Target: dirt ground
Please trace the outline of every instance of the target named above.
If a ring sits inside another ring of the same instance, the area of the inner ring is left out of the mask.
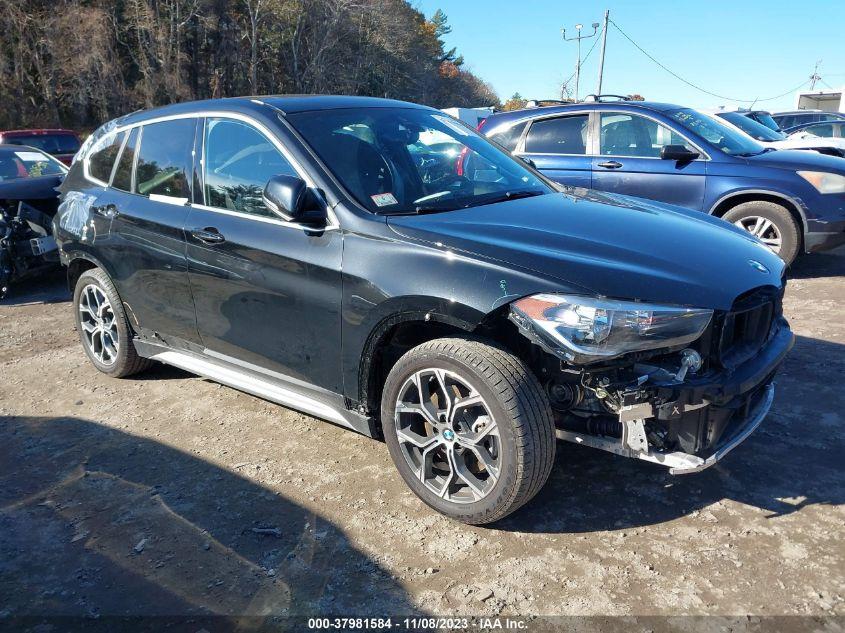
[[[795,266],[784,306],[798,339],[779,377],[775,405],[765,424],[721,464],[698,475],[674,478],[655,466],[559,442],[556,468],[547,486],[532,503],[493,528],[472,528],[441,517],[420,503],[403,485],[383,444],[163,365],[135,379],[115,380],[95,372],[80,348],[62,275],[17,289],[0,307],[0,616],[146,614],[581,614],[625,615],[672,614],[844,615],[845,587],[845,248],[833,253],[806,257]]]

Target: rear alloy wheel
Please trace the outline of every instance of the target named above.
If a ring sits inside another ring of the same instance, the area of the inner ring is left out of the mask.
[[[786,208],[779,204],[766,201],[752,201],[738,205],[724,215],[723,219],[748,232],[759,239],[783,260],[788,266],[797,257],[800,245],[800,229],[792,214]]]
[[[426,503],[443,514],[470,524],[491,523],[511,513],[532,498],[547,480],[554,460],[555,440],[552,416],[546,395],[533,375],[518,358],[497,346],[473,339],[447,338],[425,343],[407,352],[392,369],[385,384],[382,402],[382,426],[391,456],[405,482]]]
[[[100,268],[93,268],[82,273],[75,286],[73,302],[77,328],[84,349],[90,361],[99,371],[115,377],[125,377],[147,369],[154,362],[138,355],[132,341],[134,335],[117,291],[108,275]]]

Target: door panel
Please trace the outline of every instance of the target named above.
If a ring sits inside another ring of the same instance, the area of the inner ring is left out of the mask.
[[[225,213],[193,206],[187,220],[189,277],[197,315],[197,326],[204,345],[211,350],[340,393],[340,316],[342,239],[339,230],[314,232],[272,221]],[[224,241],[204,241],[202,231],[219,234]]]
[[[706,161],[699,159],[683,163],[659,159],[661,147],[672,144],[689,145],[684,138],[669,128],[649,118],[623,113],[604,113],[600,114],[599,155],[592,158],[592,185],[594,189],[646,198],[698,210],[702,209],[706,177]]]
[[[114,184],[131,190],[126,192],[113,188],[109,190],[109,200],[103,199],[102,204],[113,204],[113,217],[107,245],[100,250],[109,258],[119,293],[135,326],[166,336],[174,336],[193,342],[198,342],[193,304],[188,283],[186,249],[183,227],[188,213],[187,198],[190,194],[188,175],[191,169],[195,119],[179,119],[144,126],[140,134],[133,132],[116,167]]]
[[[565,116],[541,119],[532,122],[523,142],[523,146],[519,154],[531,159],[542,173],[554,181],[567,185],[587,188],[591,187],[591,161],[587,151],[589,140],[589,114],[574,114]]]
[[[196,307],[196,322],[203,344],[213,352],[341,394],[340,361],[340,318],[342,237],[339,229],[316,230],[285,222],[265,207],[261,195],[267,181],[276,174],[298,174],[281,150],[278,139],[271,139],[246,122],[223,118],[208,118],[197,150],[203,157],[199,178],[201,185],[185,224],[190,285]]]

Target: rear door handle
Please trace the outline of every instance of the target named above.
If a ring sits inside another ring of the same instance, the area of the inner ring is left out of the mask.
[[[207,227],[203,228],[199,228],[191,230],[191,235],[195,238],[207,244],[217,244],[225,242],[225,238],[215,227]]]
[[[617,169],[623,167],[622,163],[615,161],[604,161],[606,162],[598,163],[597,167],[598,166],[603,168],[612,169]]]

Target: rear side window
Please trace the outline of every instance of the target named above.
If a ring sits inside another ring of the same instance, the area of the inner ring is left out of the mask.
[[[512,152],[515,150],[523,131],[529,122],[526,121],[524,122],[518,123],[502,131],[491,134],[489,138]]]
[[[532,123],[525,141],[525,153],[535,153],[581,155],[586,154],[586,146],[588,123],[588,115],[584,114],[539,120]]]
[[[108,183],[124,137],[124,133],[116,134],[112,133],[104,136],[95,143],[88,155],[88,173],[94,178],[104,183]]]
[[[190,178],[193,162],[192,152],[193,148],[196,119],[177,119],[157,123],[147,124],[142,127],[135,176],[135,187],[136,193],[147,196],[156,195],[191,199]]]
[[[112,187],[128,192],[132,192],[132,169],[136,152],[138,137],[140,128],[137,127],[132,129],[122,153],[117,164],[112,183]]]
[[[297,175],[296,171],[275,146],[261,133],[250,125],[237,121],[225,119],[208,119],[206,123],[204,173],[206,205],[251,214],[270,217],[278,217],[264,205],[262,197],[264,188],[270,178],[277,175]]]

